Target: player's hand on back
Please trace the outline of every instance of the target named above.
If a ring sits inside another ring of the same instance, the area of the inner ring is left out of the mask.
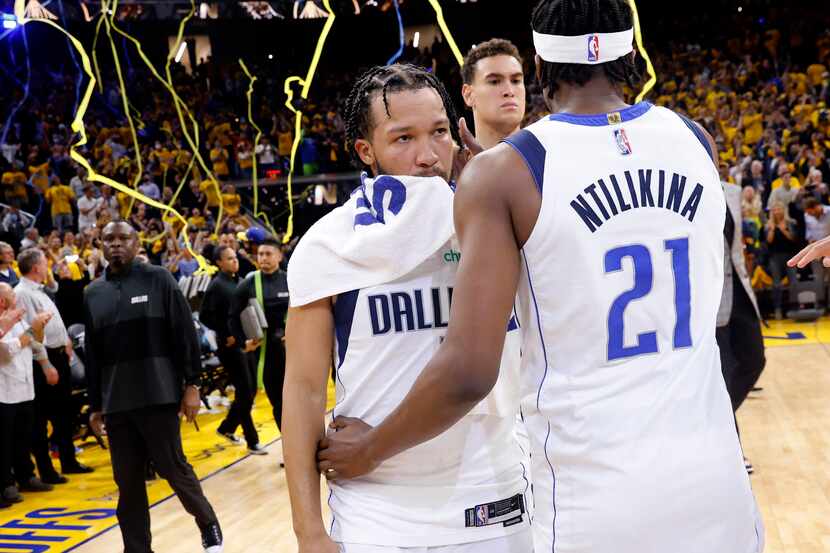
[[[329,480],[353,479],[373,471],[380,464],[375,461],[368,446],[370,433],[373,427],[359,419],[339,416],[330,423],[328,435],[320,441],[317,454],[318,470]]]

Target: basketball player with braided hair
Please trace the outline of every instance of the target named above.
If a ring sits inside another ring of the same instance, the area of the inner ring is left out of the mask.
[[[700,553],[758,553],[763,550],[763,527],[749,482],[720,365],[715,329],[723,285],[725,200],[718,176],[715,142],[702,127],[672,111],[643,102],[627,105],[622,88],[637,84],[632,11],[625,0],[541,0],[533,12],[532,23],[538,79],[552,114],[471,159],[460,176],[454,202],[454,217],[462,253],[447,336],[400,405],[380,423],[338,417],[318,452],[318,469],[341,484],[367,477],[387,460],[439,435],[454,424],[486,395],[498,378],[503,329],[516,303],[522,332],[522,409],[530,437],[535,507],[533,523],[535,553]]]
[[[444,337],[460,254],[452,222],[452,175],[467,155],[460,143],[480,151],[463,123],[460,129],[453,106],[443,85],[433,74],[409,64],[372,68],[355,83],[344,107],[348,148],[358,166],[371,172],[345,204],[322,218],[301,238],[287,269],[291,302],[286,329],[287,360],[283,418],[284,453],[294,526],[300,553],[401,553],[414,550],[441,553],[528,553],[532,548],[529,511],[529,473],[525,455],[515,436],[519,398],[519,356],[506,356],[505,378],[466,416],[438,438],[382,463],[371,477],[330,485],[331,527],[325,528],[321,514],[317,447],[325,435],[324,419],[328,376],[333,360],[336,372],[336,414],[379,422],[398,405]],[[519,352],[519,328],[514,321],[503,326],[500,340]]]

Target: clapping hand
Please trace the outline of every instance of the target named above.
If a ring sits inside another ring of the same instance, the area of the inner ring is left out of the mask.
[[[47,312],[43,312],[37,314],[34,318],[31,323],[31,328],[34,334],[35,338],[38,342],[42,342],[44,335],[44,331],[46,324],[52,319],[52,314]]]
[[[9,309],[3,312],[0,316],[0,331],[4,334],[6,333],[20,321],[21,322],[24,311],[21,307],[16,309]]]

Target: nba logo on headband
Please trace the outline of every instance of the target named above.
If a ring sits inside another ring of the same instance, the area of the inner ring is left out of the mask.
[[[589,62],[594,62],[598,61],[599,57],[599,36],[595,34],[588,35],[588,56],[587,58]]]

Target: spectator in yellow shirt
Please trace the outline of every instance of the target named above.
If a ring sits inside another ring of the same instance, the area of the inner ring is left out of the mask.
[[[772,182],[771,186],[771,190],[775,190],[784,184],[785,180],[789,182],[791,189],[797,189],[801,187],[799,180],[794,176],[792,176],[792,168],[786,163],[779,164],[778,173],[779,177]]]
[[[38,165],[30,165],[29,170],[31,174],[30,181],[33,187],[41,194],[45,193],[49,186],[49,162]]]
[[[221,143],[218,141],[214,144],[214,148],[210,152],[210,157],[212,164],[214,173],[217,177],[226,178],[229,176],[228,153],[226,149],[222,147]]]
[[[199,190],[205,195],[207,208],[213,210],[218,210],[221,201],[218,183],[210,179],[205,179],[199,185]],[[216,216],[215,212],[213,216]]]
[[[74,193],[70,187],[62,184],[56,179],[45,194],[46,201],[50,203],[52,219],[54,228],[61,233],[72,228],[73,224],[73,218],[71,204],[75,197]]]
[[[253,161],[254,161],[252,148],[248,142],[243,140],[238,143],[237,150],[237,162],[242,175],[246,179],[251,178],[252,174]]]
[[[229,217],[233,217],[239,214],[241,205],[241,199],[234,186],[229,184],[224,186],[223,191],[222,198],[225,214]]]
[[[23,164],[19,161],[15,161],[13,168],[3,173],[1,180],[4,192],[4,196],[7,202],[11,203],[16,200],[24,202],[27,200],[26,186],[27,179],[25,174],[22,170]]]
[[[744,131],[744,140],[746,144],[751,145],[758,143],[762,136],[763,132],[763,114],[757,112],[755,108],[751,107],[748,114],[744,115],[742,119],[742,127]]]
[[[205,217],[201,213],[201,211],[197,208],[193,208],[191,216],[187,219],[188,225],[191,229],[201,230],[205,228],[207,224]]]

